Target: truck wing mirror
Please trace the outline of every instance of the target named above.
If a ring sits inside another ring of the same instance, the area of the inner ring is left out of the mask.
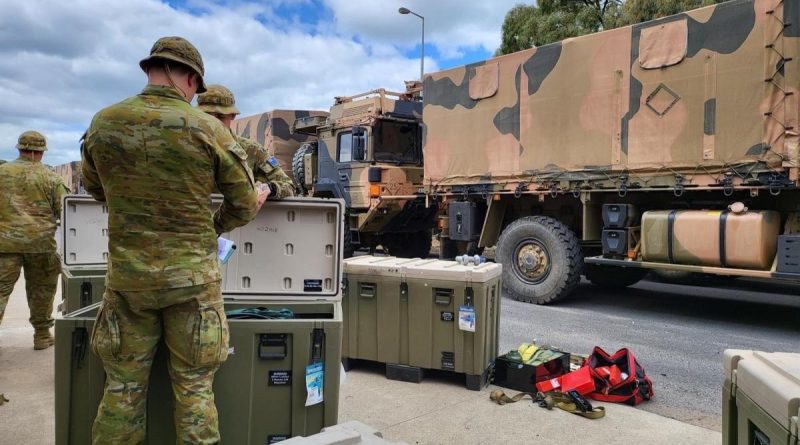
[[[352,147],[353,153],[352,158],[356,161],[361,161],[365,160],[366,156],[366,135],[367,133],[365,127],[354,127],[352,131]]]

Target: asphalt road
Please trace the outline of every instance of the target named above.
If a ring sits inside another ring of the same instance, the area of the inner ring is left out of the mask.
[[[656,395],[654,400],[640,405],[642,409],[692,424],[716,430],[721,430],[721,387],[723,380],[722,352],[729,347],[770,351],[800,352],[800,286],[778,286],[726,278],[718,280],[713,287],[684,286],[645,281],[623,291],[607,291],[584,282],[572,296],[555,306],[538,306],[503,298],[501,312],[501,351],[515,349],[519,343],[536,339],[538,343],[553,345],[575,353],[588,354],[596,344],[611,353],[622,347],[630,347],[653,381]]]

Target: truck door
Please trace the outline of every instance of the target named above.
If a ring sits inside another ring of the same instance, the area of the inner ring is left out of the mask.
[[[337,167],[338,179],[349,199],[351,208],[369,208],[369,184],[367,180],[367,171],[369,164],[365,162],[367,158],[368,142],[368,132],[366,127],[354,127],[350,130],[342,131],[337,136]]]

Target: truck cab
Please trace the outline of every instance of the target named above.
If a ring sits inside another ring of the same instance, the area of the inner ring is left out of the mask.
[[[347,222],[350,236],[346,237],[345,255],[349,255],[357,248],[375,248],[379,246],[393,255],[405,257],[426,257],[430,249],[434,209],[426,206],[422,186],[423,174],[420,85],[415,82],[408,84],[406,92],[398,93],[380,89],[349,97],[337,97],[328,117],[319,116],[296,119],[294,132],[316,135],[318,141],[302,145],[295,154],[292,164],[293,175],[300,191],[311,196],[326,196],[344,199],[347,207]]]

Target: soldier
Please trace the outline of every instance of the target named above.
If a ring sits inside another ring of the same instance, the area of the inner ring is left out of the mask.
[[[205,91],[203,61],[195,46],[181,37],[165,37],[158,40],[140,64],[149,81],[141,93],[96,113],[87,132],[82,152],[82,171],[86,189],[96,200],[108,203],[109,257],[106,292],[93,329],[91,345],[103,362],[107,377],[105,390],[93,428],[93,443],[141,443],[145,440],[148,378],[157,346],[162,335],[170,354],[168,363],[175,401],[175,427],[179,443],[208,444],[219,442],[218,420],[212,388],[213,375],[228,356],[228,328],[221,295],[219,263],[217,256],[217,236],[252,221],[258,209],[252,173],[246,164],[246,154],[219,121],[189,105],[195,93]],[[225,200],[216,212],[209,211],[210,196],[216,184]]]
[[[277,159],[270,155],[265,148],[253,140],[236,135],[231,131],[238,142],[246,152],[248,157],[248,163],[254,174],[255,179],[259,184],[264,183],[268,188],[267,196],[273,196],[278,199],[294,195],[294,186],[292,181],[284,172]],[[226,127],[230,128],[232,123],[239,111],[235,105],[235,98],[232,92],[223,85],[209,85],[207,91],[198,96],[198,107],[205,112],[219,119]],[[266,189],[264,186],[259,189]]]
[[[60,259],[56,252],[55,230],[61,213],[61,197],[68,192],[61,178],[41,162],[46,146],[45,136],[35,131],[26,131],[19,137],[17,147],[20,154],[18,160],[0,165],[0,190],[4,190],[0,197],[0,322],[10,295],[20,274],[20,268],[24,268],[27,298],[30,312],[30,321],[34,328],[34,350],[41,350],[52,346],[54,341],[49,329],[55,324],[52,317],[54,297],[60,272]]]

